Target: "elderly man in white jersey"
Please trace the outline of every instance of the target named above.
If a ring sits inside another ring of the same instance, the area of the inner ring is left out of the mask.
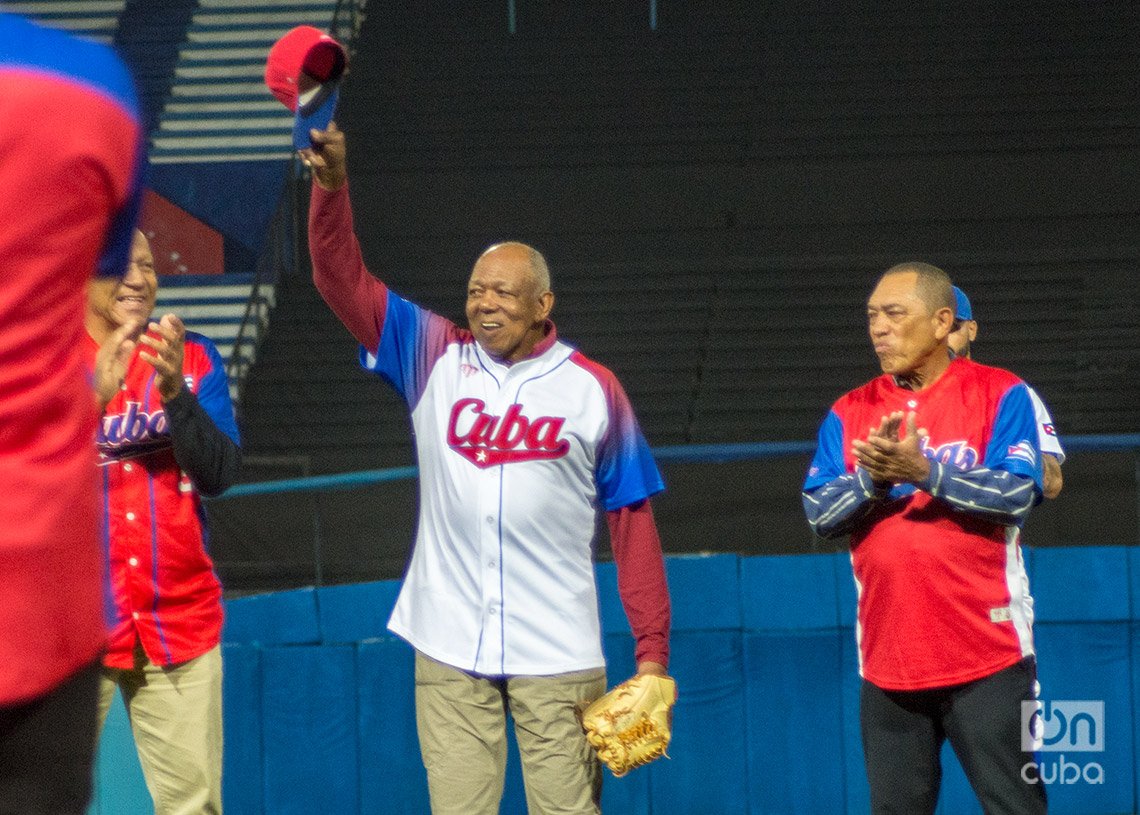
[[[388,627],[415,647],[417,726],[434,815],[498,814],[506,763],[506,709],[515,721],[529,813],[599,813],[601,771],[578,723],[575,709],[604,693],[605,675],[591,550],[596,508],[606,511],[622,600],[634,634],[638,673],[665,674],[668,657],[669,601],[660,544],[649,501],[664,486],[626,395],[612,373],[559,340],[550,315],[554,302],[546,260],[535,248],[516,242],[497,243],[478,257],[467,285],[466,330],[399,297],[366,270],[354,232],[347,180],[344,136],[334,125],[312,133],[314,148],[301,154],[314,173],[309,230],[315,283],[327,302],[361,344],[361,364],[390,383],[411,407],[420,473],[420,513],[412,561]]]
[[[1039,441],[1042,456],[1044,486],[1043,494],[1046,499],[1057,498],[1063,487],[1062,465],[1066,457],[1049,410],[1033,388],[1027,387],[1037,417]],[[958,357],[971,358],[972,345],[978,334],[978,324],[973,316],[971,303],[964,291],[953,285],[955,300],[955,314],[951,332],[948,337],[950,349]]]

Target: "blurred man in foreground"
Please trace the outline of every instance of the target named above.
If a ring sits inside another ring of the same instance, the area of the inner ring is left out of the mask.
[[[92,765],[96,739],[96,699],[100,653],[105,643],[95,455],[92,443],[98,412],[83,354],[83,306],[86,282],[94,273],[119,274],[126,260],[139,199],[142,136],[135,90],[125,67],[108,49],[0,12],[0,262],[5,284],[0,289],[0,534],[0,811],[3,815],[84,814],[91,793]],[[106,352],[95,366],[99,373],[120,366],[133,347],[129,335],[136,326],[123,326],[108,336]]]

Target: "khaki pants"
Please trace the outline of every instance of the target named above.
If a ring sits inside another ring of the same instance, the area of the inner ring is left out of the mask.
[[[218,815],[222,812],[221,795],[222,758],[222,662],[220,645],[201,656],[179,665],[161,666],[151,663],[140,648],[136,648],[134,669],[128,670],[103,668],[100,686],[99,713],[100,729],[105,721],[116,687],[120,690],[127,711],[146,784],[153,800],[156,815]]]
[[[510,710],[520,751],[529,815],[598,815],[601,787],[601,768],[583,733],[576,714],[576,707],[600,697],[606,689],[604,668],[547,676],[483,677],[439,663],[417,652],[415,666],[417,723],[422,755],[427,771],[432,815],[498,815],[507,759],[506,712]]]

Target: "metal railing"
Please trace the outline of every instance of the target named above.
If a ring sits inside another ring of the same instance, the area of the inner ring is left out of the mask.
[[[319,492],[352,489],[418,477],[418,468],[413,465],[390,468],[277,480],[236,485],[214,500],[265,494],[303,492]],[[653,455],[658,462],[716,463],[772,459],[813,453],[816,445],[815,441],[794,441],[790,442],[764,442],[665,446],[653,448]],[[1066,436],[1063,441],[1067,453],[1078,452],[1107,452],[1140,451],[1140,433],[1132,434]],[[1140,484],[1140,469],[1136,476]],[[1140,457],[1136,464],[1140,468]]]
[[[351,539],[330,539],[330,527],[344,529],[337,520],[346,510],[357,514],[375,511],[378,504],[358,505],[358,494],[333,499],[334,494],[379,488],[388,496],[393,489],[402,494],[401,502],[414,500],[398,482],[407,482],[418,477],[418,467],[406,466],[309,476],[307,458],[288,457],[289,468],[300,476],[235,485],[220,496],[208,500],[223,517],[229,512],[230,529],[242,527],[247,512],[252,529],[261,529],[266,522],[256,519],[264,500],[293,519],[269,534],[293,538],[290,544],[274,549],[270,560],[220,560],[218,564],[236,591],[261,591],[305,585],[324,585],[328,582],[355,582],[394,575],[407,547],[403,535],[412,535],[414,526],[388,540],[375,540],[370,563],[344,559],[344,553],[358,543]],[[663,446],[652,449],[658,464],[685,465],[734,465],[809,457],[815,451],[815,441],[796,441]],[[1126,504],[1114,507],[1113,519],[1128,518],[1132,514],[1126,502],[1134,501],[1136,517],[1140,518],[1140,433],[1134,434],[1065,436],[1064,442],[1067,454],[1102,456],[1131,453],[1131,464],[1116,460],[1111,469],[1118,481],[1112,500]],[[1081,497],[1064,509],[1064,530],[1078,530],[1073,544],[1110,543],[1140,545],[1140,524],[1131,536],[1126,529],[1116,530],[1108,541],[1080,536],[1093,529],[1103,536],[1107,526],[1081,522],[1082,513],[1101,513],[1101,505],[1088,497],[1089,477],[1102,478],[1101,461],[1091,465],[1088,460],[1066,464],[1066,490]],[[400,528],[412,521],[413,507],[401,505],[395,525]],[[1063,526],[1044,519],[1032,542],[1039,542],[1047,528],[1058,534]],[[279,462],[254,456],[248,464],[280,471]],[[811,551],[833,551],[817,540],[805,541]],[[231,499],[251,499],[253,504],[236,503],[226,508],[217,505]],[[1104,483],[1094,482],[1095,495],[1107,495]],[[799,513],[779,503],[784,519]],[[779,499],[786,502],[798,491],[798,483]],[[1057,517],[1058,506],[1049,506],[1043,518]],[[752,551],[744,535],[739,552]],[[280,523],[272,513],[269,528]],[[1065,544],[1065,539],[1054,538],[1053,545]],[[380,528],[391,530],[392,525],[386,521]],[[742,516],[752,511],[742,504]],[[327,554],[340,552],[326,562]],[[682,495],[672,488],[669,495]]]

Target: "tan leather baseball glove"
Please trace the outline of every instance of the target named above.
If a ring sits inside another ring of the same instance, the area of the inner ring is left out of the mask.
[[[663,755],[670,742],[672,709],[677,697],[676,683],[671,677],[643,674],[623,682],[588,706],[580,715],[588,742],[595,748],[600,760],[618,777]]]

